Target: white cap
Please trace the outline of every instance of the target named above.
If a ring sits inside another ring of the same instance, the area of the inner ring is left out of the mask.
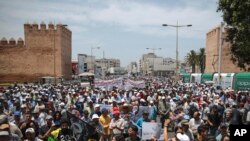
[[[154,103],[151,99],[150,103]]]
[[[140,101],[141,102],[145,102],[145,100],[141,98]]]
[[[165,96],[162,96],[161,99],[165,99]]]
[[[22,104],[21,107],[22,108],[26,108],[27,107],[26,104]]]
[[[177,133],[177,138],[181,141],[190,141],[189,137],[185,134]]]
[[[84,100],[84,98],[80,98],[79,101],[79,102],[83,102]]]
[[[129,106],[129,104],[128,103],[124,103],[123,106]]]
[[[25,133],[29,133],[27,132],[31,133],[35,133],[34,129],[33,128],[29,128],[27,129],[26,129]]]
[[[66,103],[62,102],[58,105],[61,106],[65,106],[65,104]]]
[[[121,102],[125,102],[125,100],[123,99],[121,99]]]
[[[99,104],[95,104],[94,108],[100,107],[100,105]]]
[[[99,120],[99,116],[97,114],[93,114],[92,119],[92,120],[98,118]]]

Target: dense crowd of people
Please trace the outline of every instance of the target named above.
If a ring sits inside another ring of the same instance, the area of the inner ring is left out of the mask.
[[[224,141],[229,141],[229,125],[250,125],[250,99],[248,91],[235,91],[230,88],[224,89],[218,89],[214,87],[201,84],[188,84],[174,83],[171,81],[159,81],[151,79],[146,81],[148,85],[144,88],[134,88],[129,90],[119,89],[115,87],[111,90],[107,90],[103,88],[94,88],[82,87],[77,84],[46,84],[42,85],[38,84],[20,84],[7,87],[0,90],[0,139],[4,141],[74,141],[78,140],[95,141],[141,141],[141,131],[144,122],[160,122],[163,130],[163,140],[180,141],[205,141],[209,140]],[[83,125],[78,124],[74,125],[74,121],[82,121]],[[151,136],[153,141],[160,139],[155,136]],[[69,115],[76,117],[73,120],[69,119]],[[174,131],[173,137],[169,134]]]

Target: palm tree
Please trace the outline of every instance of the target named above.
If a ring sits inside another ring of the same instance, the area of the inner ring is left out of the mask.
[[[185,59],[187,64],[191,66],[192,68],[192,73],[195,73],[196,67],[195,69],[197,62],[197,57],[198,59],[196,52],[193,50],[192,50],[186,55]]]
[[[205,49],[204,48],[200,48],[198,55],[198,62],[197,62],[200,68],[201,73],[204,73],[205,67]]]

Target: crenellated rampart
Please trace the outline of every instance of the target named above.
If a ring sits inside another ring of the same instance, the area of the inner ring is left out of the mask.
[[[24,39],[20,38],[16,39],[13,38],[7,39],[5,37],[1,38],[0,43],[0,82],[25,82],[38,81],[40,77],[49,76],[63,77],[66,79],[71,79],[71,32],[66,25],[60,24],[54,24],[50,23],[46,25],[44,22],[38,24],[34,22],[33,24],[25,23],[24,26]]]

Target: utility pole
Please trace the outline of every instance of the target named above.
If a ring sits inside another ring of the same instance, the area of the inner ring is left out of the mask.
[[[223,41],[223,36],[224,22],[221,22],[220,28],[219,43],[219,54],[218,52],[219,56],[218,54],[219,58],[218,61],[219,59],[218,66],[218,75],[219,85],[221,85],[221,63],[222,59],[221,58],[222,49]]]

